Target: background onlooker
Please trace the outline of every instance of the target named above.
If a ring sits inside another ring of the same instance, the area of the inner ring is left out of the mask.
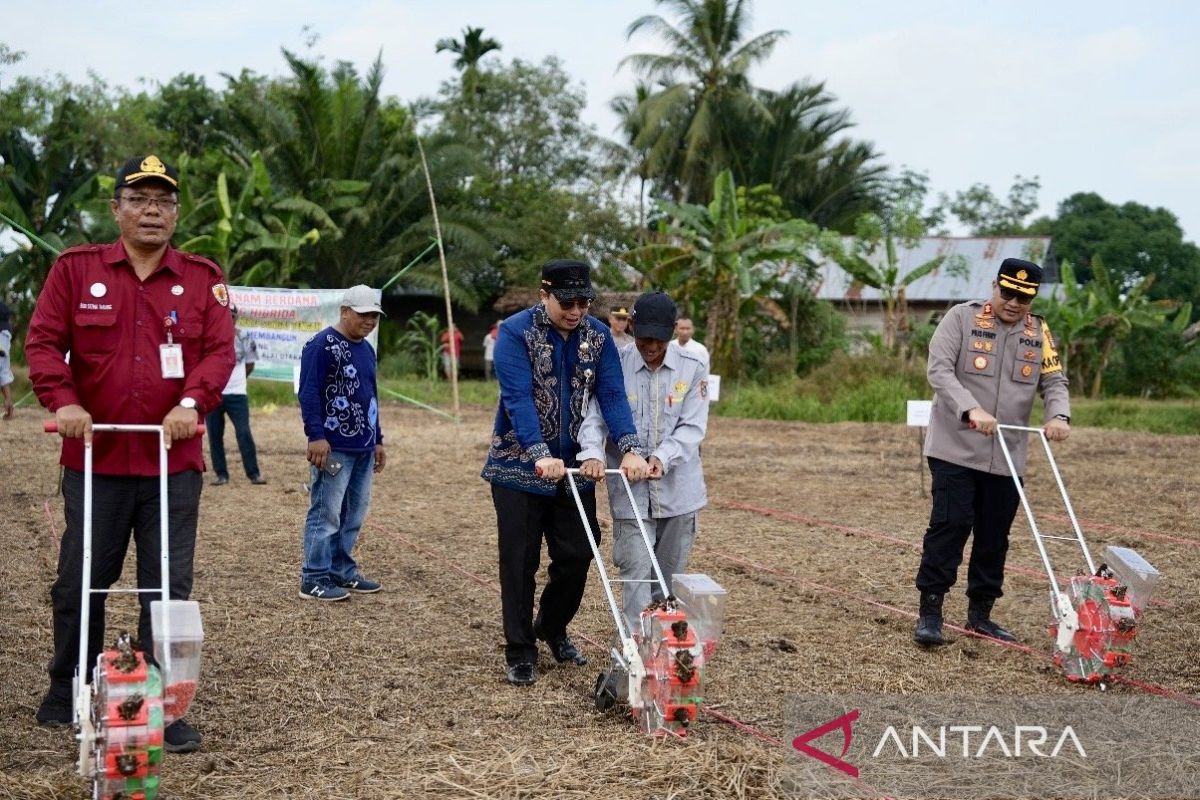
[[[219,486],[228,483],[229,476],[223,439],[226,413],[232,422],[245,473],[253,485],[262,485],[267,483],[260,473],[257,461],[256,447],[250,428],[250,416],[247,392],[247,379],[253,371],[257,357],[257,348],[251,336],[240,328],[235,328],[235,349],[237,362],[223,391],[221,404],[206,415],[206,423],[213,469],[216,475],[212,485]],[[231,303],[230,309],[236,327],[238,319],[238,308]]]

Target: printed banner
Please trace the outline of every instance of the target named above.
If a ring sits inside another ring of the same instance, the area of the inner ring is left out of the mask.
[[[298,385],[301,352],[305,343],[319,331],[338,322],[345,289],[293,289],[231,286],[227,289],[239,312],[238,327],[249,334],[256,344],[258,357],[253,374],[254,378],[285,381]],[[378,351],[378,326],[367,339]]]

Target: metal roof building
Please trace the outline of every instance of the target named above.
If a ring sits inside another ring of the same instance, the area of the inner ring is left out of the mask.
[[[906,287],[905,293],[909,304],[940,304],[989,297],[992,292],[992,283],[1002,261],[1010,257],[1027,259],[1043,265],[1045,272],[1043,283],[1058,284],[1058,270],[1050,236],[1029,237],[925,237],[913,249],[897,245],[901,276],[938,256],[960,256],[966,261],[966,277],[948,271],[945,264]],[[873,304],[882,300],[879,290],[858,283],[836,263],[825,260],[820,263],[814,283],[814,293],[818,299]],[[881,245],[868,259],[875,264],[885,264],[885,248]],[[847,239],[845,243],[848,247],[853,240]]]

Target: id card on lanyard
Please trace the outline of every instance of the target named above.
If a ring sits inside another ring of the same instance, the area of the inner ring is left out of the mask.
[[[163,322],[168,343],[160,345],[160,359],[163,379],[180,379],[184,377],[184,367],[182,349],[181,345],[174,343],[172,329],[177,322],[177,312],[173,310],[169,316],[164,318]]]

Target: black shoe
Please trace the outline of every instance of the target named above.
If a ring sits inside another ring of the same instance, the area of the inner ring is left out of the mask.
[[[534,684],[537,678],[535,664],[527,662],[522,662],[508,666],[506,676],[509,683],[515,686],[529,686]]]
[[[919,644],[927,646],[939,646],[945,643],[942,632],[943,621],[941,615],[924,615],[919,617],[913,636],[914,641]]]
[[[73,710],[71,700],[48,692],[42,701],[36,713],[36,720],[38,724],[47,727],[69,727],[73,721]]]
[[[178,753],[187,753],[196,751],[200,749],[202,739],[201,734],[183,719],[178,719],[163,730],[163,747],[167,752]]]
[[[212,486],[220,486],[228,484],[228,477],[218,476],[211,483]]]
[[[544,639],[549,647],[554,658],[559,663],[572,662],[581,667],[588,663],[587,659],[578,649],[565,632],[557,636]]]
[[[253,485],[265,485],[269,482],[260,475],[259,476],[255,476],[250,479]]]
[[[998,624],[988,619],[970,621],[965,625],[966,629],[985,636],[1007,642],[1017,642],[1018,640],[1016,636]]]
[[[945,644],[942,632],[943,619],[942,610],[944,595],[931,592],[922,592],[920,597],[919,616],[913,636],[914,641],[919,644],[929,646],[936,646]]]
[[[1017,637],[1010,632],[991,620],[990,616],[994,603],[994,599],[979,599],[971,598],[969,602],[966,629],[976,633],[1006,642],[1018,642]]]

